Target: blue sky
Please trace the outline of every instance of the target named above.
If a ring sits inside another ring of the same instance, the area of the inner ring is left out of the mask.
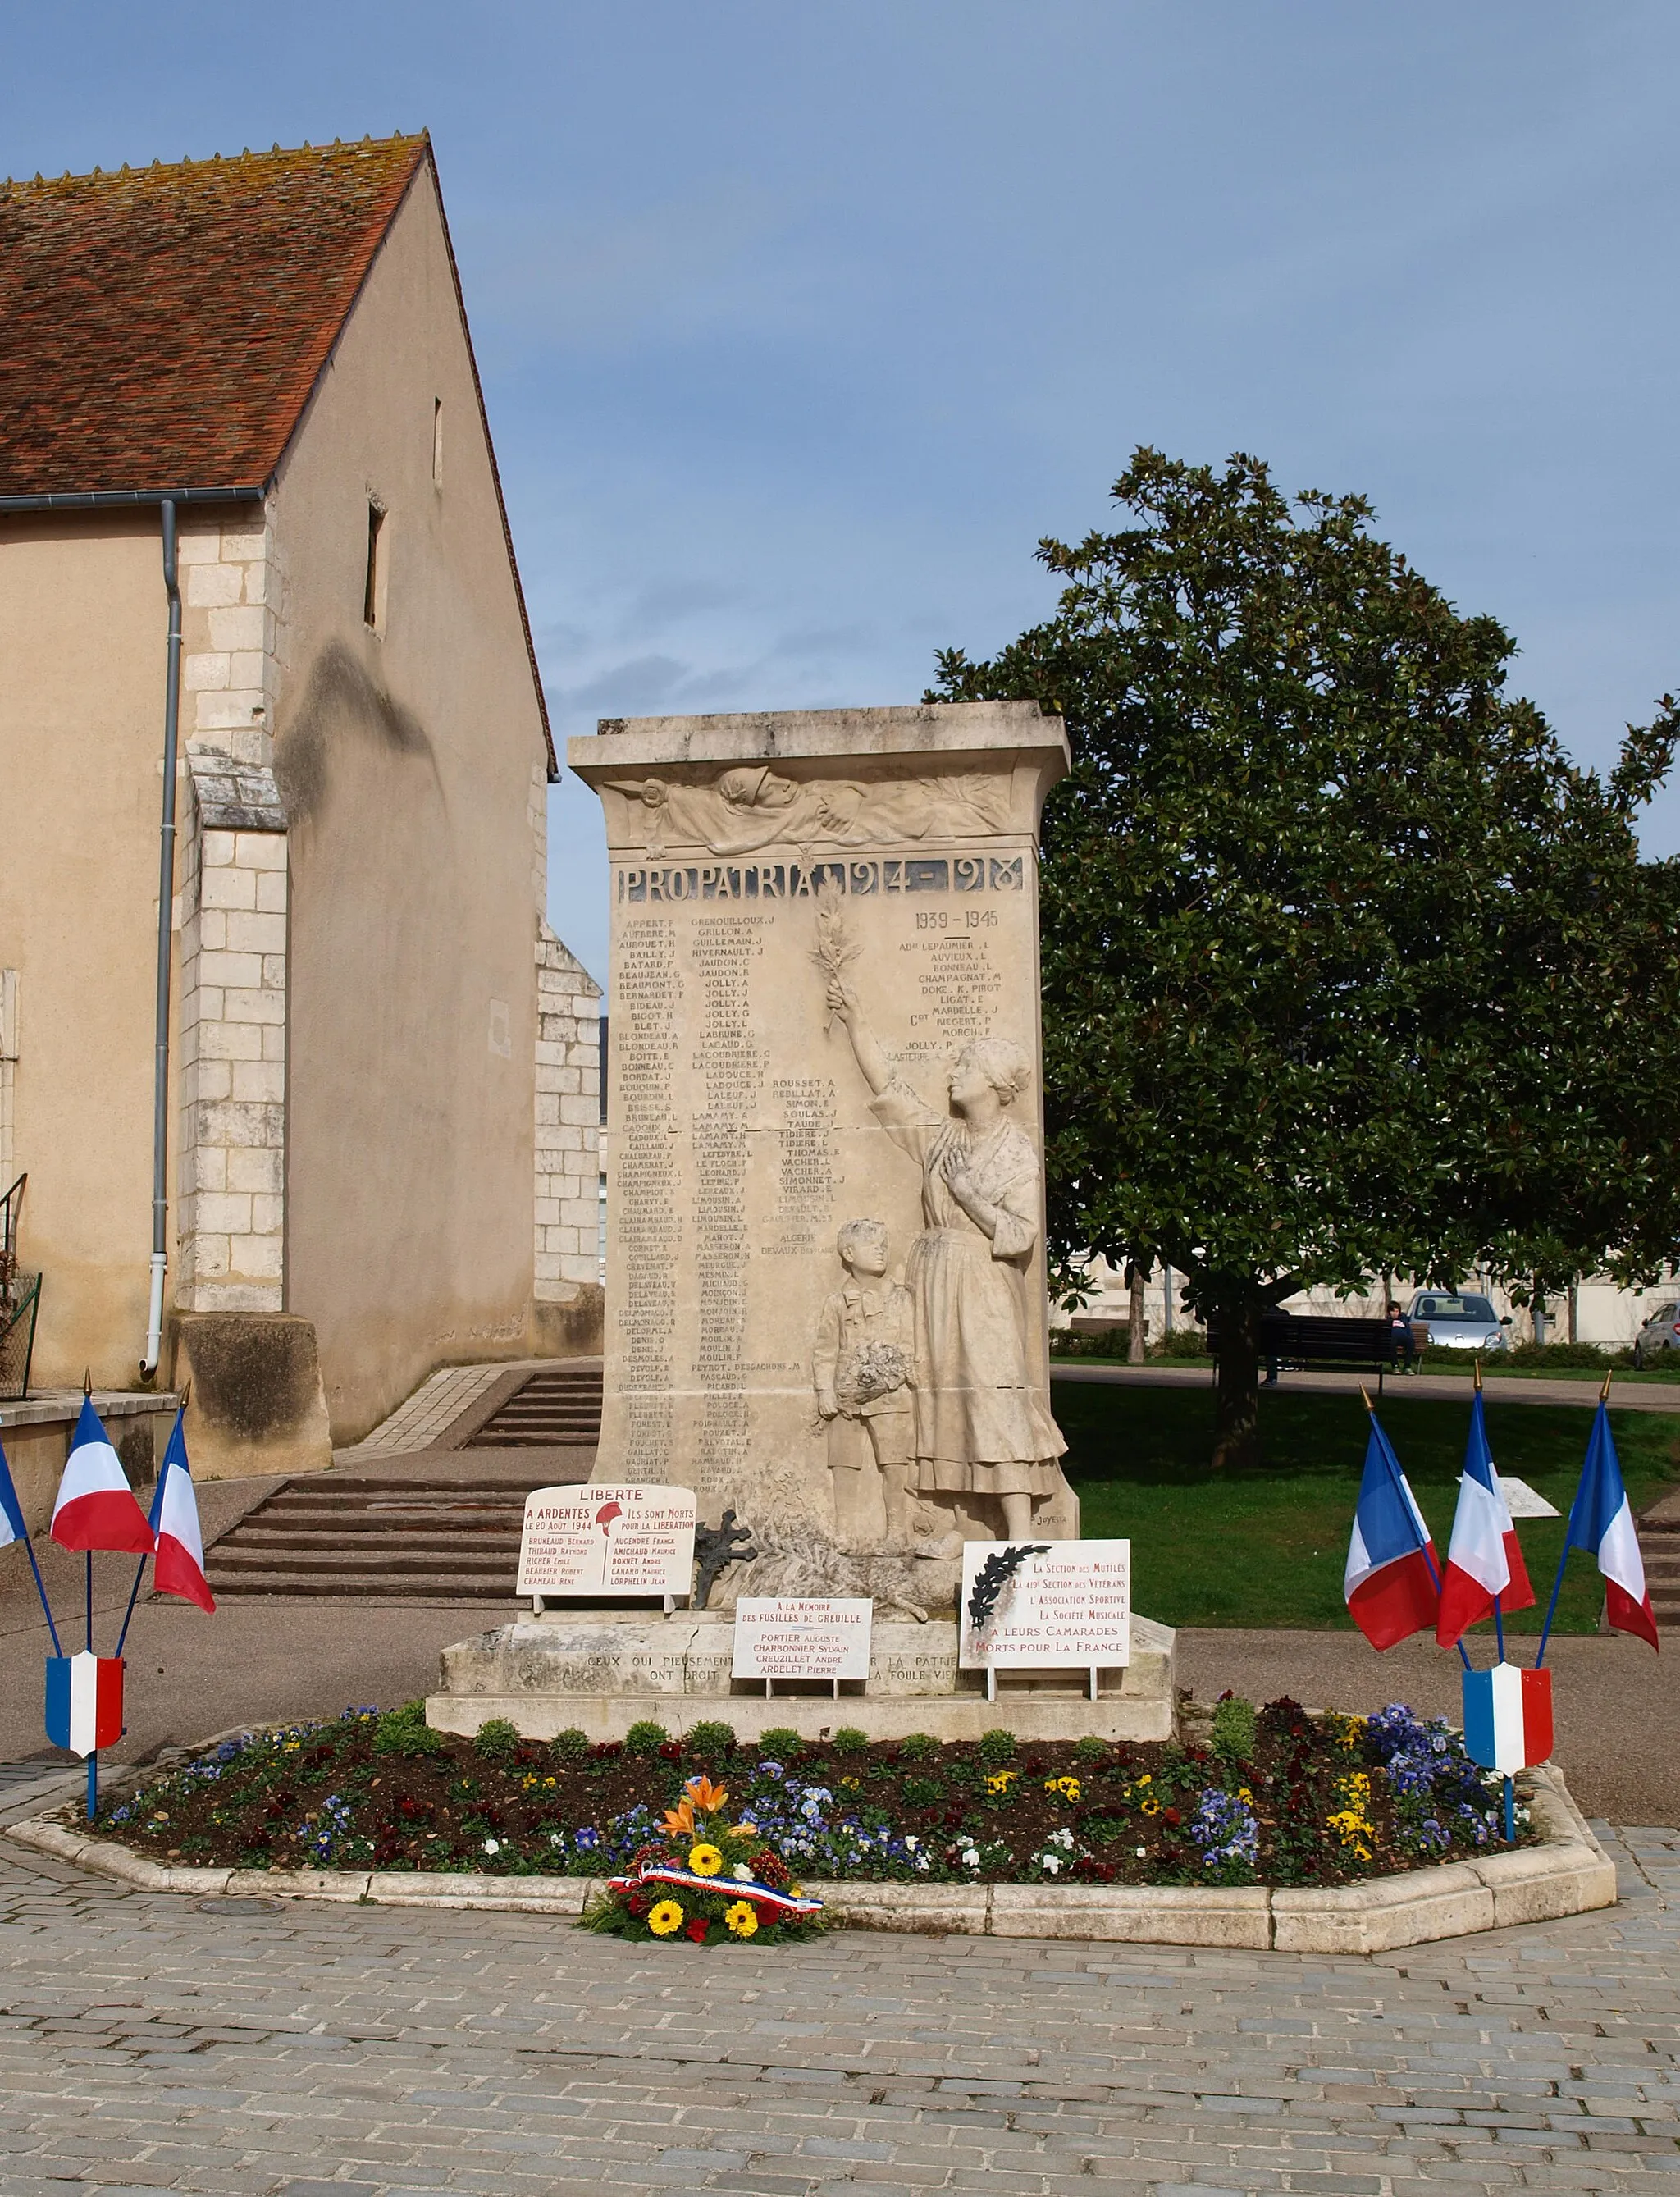
[[[1052,593],[1031,559],[1036,539],[1108,522],[1107,490],[1138,442],[1210,461],[1241,447],[1268,458],[1284,484],[1367,492],[1386,534],[1463,608],[1493,612],[1522,644],[1516,675],[1583,762],[1606,764],[1623,725],[1680,680],[1675,111],[1680,14],[1671,5],[1416,0],[1399,9],[1304,0],[621,0],[614,6],[292,1],[285,9],[61,3],[0,13],[0,168],[25,174],[429,126],[437,150],[557,734],[590,729],[597,715],[914,700],[943,642],[986,652],[1046,612]],[[594,800],[574,780],[553,794],[551,915],[588,963],[605,966],[605,873]],[[1680,850],[1680,788],[1664,795],[1644,836],[1652,853]]]

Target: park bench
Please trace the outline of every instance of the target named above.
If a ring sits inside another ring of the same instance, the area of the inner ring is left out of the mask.
[[[1384,1376],[1394,1365],[1398,1351],[1387,1319],[1293,1314],[1278,1308],[1261,1316],[1259,1352],[1271,1364],[1286,1364],[1299,1367],[1355,1367],[1376,1371],[1380,1394]],[[1209,1348],[1217,1354],[1219,1330],[1216,1321],[1208,1325]],[[1414,1323],[1414,1339],[1420,1354],[1428,1337],[1425,1330]]]

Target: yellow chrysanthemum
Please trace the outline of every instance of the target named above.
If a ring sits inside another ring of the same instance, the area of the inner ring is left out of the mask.
[[[681,1927],[684,1920],[684,1909],[674,1899],[666,1899],[656,1904],[648,1916],[649,1928],[655,1935],[670,1935]]]
[[[741,1900],[732,1904],[726,1910],[724,1919],[728,1928],[733,1934],[744,1938],[752,1936],[760,1927],[756,1910],[750,1902]]]
[[[708,1842],[701,1842],[692,1848],[687,1858],[689,1869],[695,1875],[704,1877],[711,1877],[720,1873],[724,1864],[724,1856],[717,1846]]]

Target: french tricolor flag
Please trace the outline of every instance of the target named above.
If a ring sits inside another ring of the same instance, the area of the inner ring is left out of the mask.
[[[1426,1525],[1387,1440],[1373,1415],[1345,1573],[1345,1594],[1350,1614],[1375,1649],[1384,1650],[1414,1633],[1434,1626],[1438,1615],[1437,1562]]]
[[[1592,1551],[1606,1582],[1606,1618],[1611,1627],[1639,1636],[1658,1649],[1659,1639],[1631,1506],[1624,1487],[1605,1403],[1601,1400],[1591,1432],[1582,1477],[1569,1516],[1565,1545]]]
[[[217,1609],[205,1574],[202,1539],[184,1438],[183,1412],[177,1411],[155,1492],[149,1522],[157,1537],[153,1579],[154,1591],[188,1600],[210,1614]]]
[[[50,1526],[51,1538],[67,1550],[150,1553],[155,1546],[154,1534],[130,1488],[119,1458],[89,1398],[85,1394],[58,1491]]]
[[[3,1450],[0,1447],[0,1548],[18,1542],[27,1546],[29,1539],[27,1528]]]
[[[1474,1394],[1470,1428],[1447,1562],[1442,1579],[1437,1642],[1445,1648],[1456,1644],[1464,1632],[1492,1614],[1497,1598],[1503,1613],[1532,1606],[1536,1600],[1506,1500],[1499,1487],[1486,1434],[1482,1394],[1479,1385]]]

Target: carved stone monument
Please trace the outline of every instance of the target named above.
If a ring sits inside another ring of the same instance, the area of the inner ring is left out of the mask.
[[[964,1540],[1077,1539],[1078,1504],[1063,1474],[1048,1380],[1039,989],[1038,825],[1045,794],[1069,767],[1063,727],[1030,703],[604,721],[599,736],[570,743],[570,764],[600,796],[611,869],[605,1414],[595,1480],[691,1487],[708,1526],[730,1510],[751,1533],[754,1559],[727,1568],[660,1689],[685,1693],[727,1664],[704,1640],[739,1596],[870,1596],[882,1694],[958,1691],[956,1600]],[[450,1696],[534,1693],[550,1633],[528,1623],[451,1652]],[[1171,1727],[1171,1636],[1140,1620],[1143,1650],[1124,1678],[1133,1708],[1115,1726],[1139,1737]],[[588,1719],[531,1703],[496,1707],[534,1730]],[[906,1678],[901,1620],[919,1632],[924,1684]]]
[[[1068,766],[1063,728],[1028,704],[622,722],[571,746],[571,764],[601,795],[612,867],[606,1389],[598,1478],[687,1484],[709,1518],[731,1504],[759,1533],[814,1529],[858,1551],[1016,1531],[1077,1531],[1047,1396],[1035,845],[1043,796]]]

